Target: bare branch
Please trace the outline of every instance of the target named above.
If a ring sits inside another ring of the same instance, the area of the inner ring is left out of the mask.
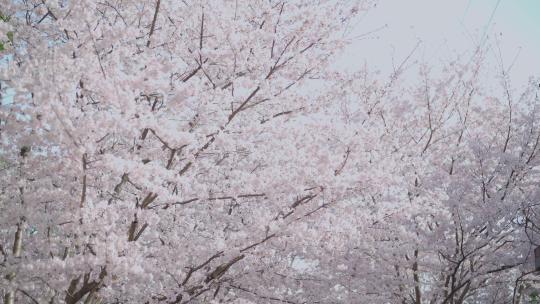
[[[147,43],[147,47],[150,47],[151,42],[151,38],[154,32],[157,19],[160,6],[160,0],[157,0],[156,3],[155,11],[154,12],[154,16],[152,21],[148,39]]]

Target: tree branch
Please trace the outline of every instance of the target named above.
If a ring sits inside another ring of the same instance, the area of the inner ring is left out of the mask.
[[[152,21],[148,39],[147,43],[147,47],[150,47],[151,42],[151,38],[154,32],[157,19],[160,6],[160,0],[157,0],[155,9],[154,16]]]

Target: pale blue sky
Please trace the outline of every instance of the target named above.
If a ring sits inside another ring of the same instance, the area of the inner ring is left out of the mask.
[[[443,60],[452,58],[458,53],[473,49],[482,42],[492,45],[488,60],[494,63],[499,59],[498,50],[495,46],[497,41],[500,48],[504,64],[509,67],[515,59],[511,74],[514,83],[524,83],[531,75],[540,76],[540,0],[381,0],[375,9],[371,11],[355,26],[354,35],[361,35],[374,29],[378,30],[355,41],[347,51],[346,57],[339,61],[350,69],[363,65],[364,59],[369,65],[388,71],[392,66],[392,56],[397,63],[411,51],[419,40],[423,42],[416,54],[424,60],[437,64]]]

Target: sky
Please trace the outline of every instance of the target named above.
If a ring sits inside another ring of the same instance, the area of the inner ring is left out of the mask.
[[[357,23],[352,26],[351,34],[355,39],[340,62],[343,66],[352,69],[362,66],[365,62],[370,66],[388,72],[392,67],[392,57],[398,63],[410,53],[420,40],[420,46],[415,52],[416,58],[435,64],[455,57],[455,55],[473,49],[480,44],[491,46],[487,58],[491,63],[498,64],[501,57],[505,68],[512,67],[509,73],[513,83],[525,83],[530,76],[540,76],[540,0],[380,0],[376,8],[371,10]]]

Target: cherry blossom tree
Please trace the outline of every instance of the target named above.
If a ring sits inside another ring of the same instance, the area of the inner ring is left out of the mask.
[[[502,68],[499,92],[481,84],[487,68],[480,48],[471,57],[457,59],[440,70],[405,59],[386,80],[366,68],[351,75],[333,70],[332,61],[348,41],[344,33],[358,14],[372,7],[372,1],[180,1],[160,0],[56,1],[20,0],[2,4],[0,23],[4,59],[0,116],[0,249],[1,289],[6,303],[521,303],[530,284],[532,250],[538,242],[537,206],[540,198],[540,173],[537,80],[518,95]]]
[[[246,289],[245,284],[258,281],[259,287],[268,284],[266,273],[288,268],[296,240],[302,238],[303,219],[323,211],[331,203],[352,196],[357,183],[343,171],[342,153],[333,155],[320,145],[340,147],[336,129],[302,118],[309,113],[320,111],[320,93],[308,93],[308,79],[324,77],[331,57],[347,43],[341,34],[353,16],[369,7],[369,1],[278,2],[274,1],[13,1],[2,6],[2,14],[10,18],[2,25],[14,34],[3,84],[17,93],[2,108],[2,176],[1,235],[4,302],[23,301],[38,302],[177,303],[218,301],[307,299],[318,295],[281,284],[261,292]]]
[[[359,208],[358,201],[334,219],[351,225],[341,225],[343,238],[336,240],[341,246],[330,263],[325,263],[326,271],[353,302],[386,303],[523,303],[526,299],[526,289],[534,279],[533,249],[539,244],[536,213],[539,200],[539,147],[540,141],[538,80],[532,80],[522,92],[513,89],[504,68],[498,80],[500,91],[482,85],[482,73],[489,71],[482,52],[477,50],[472,59],[468,57],[451,62],[442,69],[419,65],[416,70],[421,81],[404,81],[405,69],[399,67],[385,84],[378,85],[375,77],[363,72],[351,78],[350,83],[342,82],[349,89],[342,100],[341,113],[351,127],[361,126],[380,140],[367,150],[371,156],[370,162],[377,163],[387,177],[382,188],[370,187],[361,195],[360,204],[369,210]]]

